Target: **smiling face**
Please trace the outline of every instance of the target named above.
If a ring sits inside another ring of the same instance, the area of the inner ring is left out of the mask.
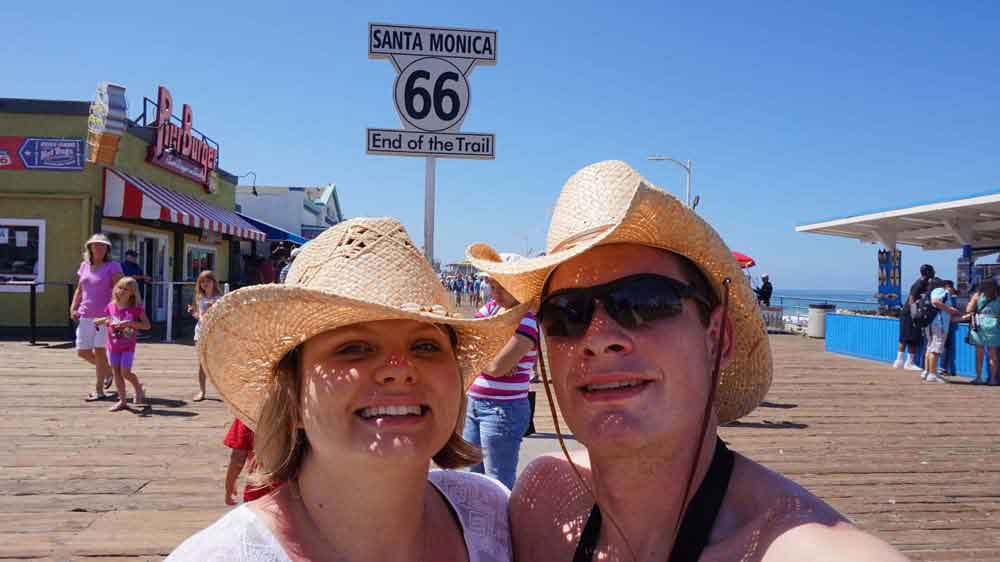
[[[109,248],[107,245],[100,243],[92,243],[88,245],[92,257],[92,261],[94,264],[103,263],[107,255]]]
[[[130,284],[120,282],[114,286],[113,297],[115,303],[119,306],[129,306],[135,303],[135,292],[133,288]]]
[[[210,277],[204,277],[199,280],[199,285],[201,290],[203,294],[208,295],[213,295],[217,292],[216,289],[216,284],[214,279]]]
[[[685,298],[679,315],[654,321],[630,330],[622,327],[610,317],[602,303],[596,307],[590,326],[581,337],[546,337],[552,379],[561,410],[576,438],[591,450],[629,450],[667,441],[675,441],[678,436],[697,434],[710,389],[715,347],[723,318],[720,306],[715,308],[706,327],[694,300]],[[616,244],[597,247],[559,266],[551,275],[547,295],[562,289],[595,286],[640,273],[652,273],[667,276],[688,283],[692,281],[681,261],[670,252],[632,244]],[[595,389],[594,385],[613,385],[630,384],[630,386],[604,390]],[[728,353],[728,345],[724,345],[723,367]]]
[[[386,320],[351,325],[313,337],[302,345],[299,364],[301,380],[301,422],[309,441],[312,452],[327,462],[344,462],[354,458],[383,457],[398,462],[411,462],[425,465],[443,447],[457,427],[462,399],[461,376],[449,336],[440,328],[428,323],[406,320]]]

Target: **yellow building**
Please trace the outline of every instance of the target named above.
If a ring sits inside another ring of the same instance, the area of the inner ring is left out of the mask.
[[[217,168],[217,160],[202,170],[206,181],[193,180],[191,172],[200,164],[167,147],[160,155],[173,160],[174,170],[159,163],[153,149],[160,129],[157,123],[129,122],[117,145],[117,154],[109,165],[86,163],[85,158],[91,102],[0,99],[0,335],[24,336],[29,322],[29,288],[25,283],[37,283],[37,322],[39,327],[65,331],[69,305],[67,284],[75,283],[84,241],[94,232],[104,232],[113,240],[111,259],[122,261],[126,250],[137,251],[139,266],[156,281],[146,289],[147,310],[154,322],[166,321],[168,299],[173,303],[175,319],[183,318],[183,306],[190,301],[192,287],[180,283],[194,280],[201,270],[212,269],[222,283],[238,283],[240,277],[239,240],[263,240],[265,235],[234,213],[236,176]],[[190,109],[185,107],[187,126],[183,129],[190,136]],[[176,116],[170,126],[180,130]],[[202,154],[216,156],[205,149]]]

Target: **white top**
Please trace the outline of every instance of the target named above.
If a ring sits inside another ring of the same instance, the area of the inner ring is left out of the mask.
[[[460,519],[470,562],[508,562],[512,559],[508,515],[509,490],[502,483],[482,475],[463,471],[431,470],[428,479],[445,497]],[[291,562],[288,556],[270,529],[244,504],[231,511],[207,528],[190,537],[169,555],[165,562]]]
[[[202,317],[203,318],[210,306],[214,304],[221,299],[221,296],[216,296],[210,297],[206,296],[197,301],[199,315],[198,319],[199,323]]]

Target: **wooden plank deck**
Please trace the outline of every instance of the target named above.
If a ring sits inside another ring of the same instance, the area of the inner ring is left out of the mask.
[[[67,345],[32,346],[19,342],[0,342],[0,559],[159,560],[184,538],[224,514],[223,483],[228,451],[220,444],[231,416],[217,399],[194,404],[196,361],[191,345],[140,344],[136,366],[154,406],[148,415],[105,412],[110,403],[85,404],[82,400],[94,376]],[[775,382],[765,404],[742,422],[722,429],[722,435],[736,449],[804,484],[864,527],[901,548],[916,560],[1000,560],[1000,388],[920,383],[915,372],[891,370],[887,365],[823,353],[821,342],[794,336],[772,336],[776,367]],[[552,432],[552,423],[541,391],[535,424],[540,432]]]

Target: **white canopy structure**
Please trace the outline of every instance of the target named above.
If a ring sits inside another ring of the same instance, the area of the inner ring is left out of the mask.
[[[858,239],[863,242],[880,244],[888,249],[895,249],[898,244],[917,246],[927,250],[941,250],[960,249],[969,245],[973,250],[1000,247],[1000,191],[992,191],[949,200],[930,202],[904,208],[874,212],[805,225],[797,226],[795,231]]]

